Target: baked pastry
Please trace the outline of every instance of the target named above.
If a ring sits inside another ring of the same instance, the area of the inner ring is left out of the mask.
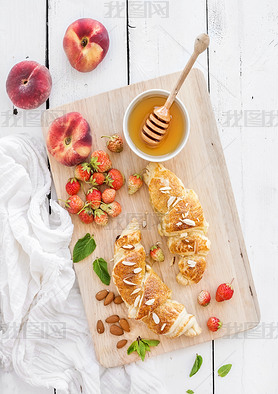
[[[162,164],[156,163],[149,163],[144,174],[144,181],[148,185],[151,203],[160,220],[158,228],[160,235],[168,236],[168,246],[171,253],[181,256],[178,262],[180,272],[177,276],[177,281],[183,285],[198,283],[201,279],[206,268],[206,257],[210,248],[210,242],[206,235],[208,224],[205,219],[202,207],[200,203],[197,195],[193,190],[185,188],[181,180],[171,171],[165,168]]]
[[[141,243],[141,234],[137,220],[133,219],[126,229],[122,233],[120,237],[115,241],[114,256],[113,280],[119,293],[128,309],[128,316],[142,321],[153,331],[157,334],[164,335],[171,338],[177,337],[181,335],[192,336],[200,335],[201,331],[194,315],[187,313],[185,306],[171,299],[171,291],[161,279],[145,261],[146,256],[144,248]]]

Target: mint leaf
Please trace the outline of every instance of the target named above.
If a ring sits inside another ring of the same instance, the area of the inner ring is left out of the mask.
[[[127,350],[127,354],[129,355],[135,351],[137,351],[138,345],[137,339],[136,341],[135,341],[131,344]]]
[[[146,348],[144,343],[140,340],[139,342],[139,346],[137,350],[138,353],[141,358],[142,361],[144,361],[146,352]]]
[[[218,376],[223,377],[225,377],[230,371],[232,367],[232,364],[226,364],[228,365],[224,365],[218,369]]]
[[[194,391],[190,389],[189,389],[185,392],[189,394],[194,394]]]
[[[73,262],[76,263],[84,259],[90,255],[95,249],[96,248],[96,244],[93,235],[91,236],[88,232],[84,237],[78,240],[74,247],[73,254]]]
[[[189,376],[191,377],[196,374],[199,370],[201,366],[203,361],[202,356],[201,356],[197,354],[196,353],[196,358],[194,364],[192,368]]]
[[[103,258],[97,258],[93,263],[93,268],[95,272],[103,283],[106,285],[109,285],[110,283],[111,278],[108,272],[107,263]]]
[[[159,340],[155,340],[141,339],[141,337],[139,335],[136,340],[131,344],[127,350],[127,354],[129,355],[135,351],[137,351],[137,352],[143,362],[145,358],[145,356],[147,351],[150,351],[150,347],[153,346],[157,346],[160,342]]]
[[[142,339],[142,343],[143,342],[149,346],[156,346],[161,342],[158,340],[154,340]]]
[[[150,347],[144,340],[143,342],[145,346],[146,351],[150,351]]]

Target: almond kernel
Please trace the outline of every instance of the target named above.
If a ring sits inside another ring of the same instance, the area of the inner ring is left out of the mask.
[[[119,316],[117,315],[113,315],[109,316],[108,318],[106,318],[105,322],[110,323],[115,323],[119,321]]]
[[[113,292],[109,292],[104,301],[104,305],[106,306],[110,304],[113,300],[114,298],[114,294]]]
[[[97,323],[97,332],[100,334],[104,333],[104,325],[102,321],[103,320],[98,320]]]
[[[117,348],[120,349],[126,345],[127,341],[128,340],[122,339],[124,340],[120,340],[117,344]]]
[[[119,323],[123,330],[127,332],[130,332],[130,327],[128,321],[125,319],[123,318],[119,320]]]
[[[102,290],[98,292],[95,297],[96,297],[97,300],[100,301],[104,299],[108,294],[109,293],[108,290]]]
[[[113,336],[114,335],[118,336],[123,335],[124,332],[122,328],[121,327],[114,324],[113,323],[110,327],[110,332]]]
[[[120,295],[119,295],[115,297],[114,302],[115,304],[119,304],[123,303],[123,301]]]

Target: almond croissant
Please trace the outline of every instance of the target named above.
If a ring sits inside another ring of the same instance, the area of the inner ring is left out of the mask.
[[[142,321],[153,331],[157,334],[164,335],[171,338],[177,337],[184,334],[187,336],[195,336],[200,334],[201,330],[194,315],[188,314],[184,306],[178,302],[171,299],[171,291],[150,266],[146,264],[145,258],[146,256],[144,248],[141,243],[141,234],[138,223],[134,218],[115,243],[114,256],[113,280],[124,302],[128,309],[128,316]]]
[[[210,241],[205,235],[208,228],[208,224],[205,220],[202,207],[196,194],[193,190],[185,188],[181,180],[172,172],[159,163],[149,163],[144,174],[144,181],[148,185],[151,202],[155,211],[160,217],[159,231],[160,235],[168,236],[168,246],[171,253],[181,256],[178,263],[180,272],[177,276],[177,280],[180,284],[185,285],[200,282],[206,267],[206,257],[210,248]]]

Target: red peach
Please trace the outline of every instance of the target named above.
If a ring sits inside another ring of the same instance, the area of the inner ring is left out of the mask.
[[[34,109],[38,107],[46,101],[50,94],[52,86],[52,79],[49,70],[44,66],[34,61],[24,61],[17,63],[10,71],[6,83],[6,90],[9,97],[15,106],[24,109]]]
[[[80,113],[76,112],[70,112],[54,120],[50,126],[47,137],[47,148],[50,154],[53,155],[56,160],[62,164],[68,166],[73,166],[82,163],[88,156],[91,150],[92,142],[89,123],[84,119]]]
[[[109,47],[109,36],[107,30],[101,23],[96,20],[88,18],[81,19],[78,19],[69,26],[66,31],[63,42],[63,47],[72,67],[81,72],[89,72],[96,68],[99,63],[104,59]]]

